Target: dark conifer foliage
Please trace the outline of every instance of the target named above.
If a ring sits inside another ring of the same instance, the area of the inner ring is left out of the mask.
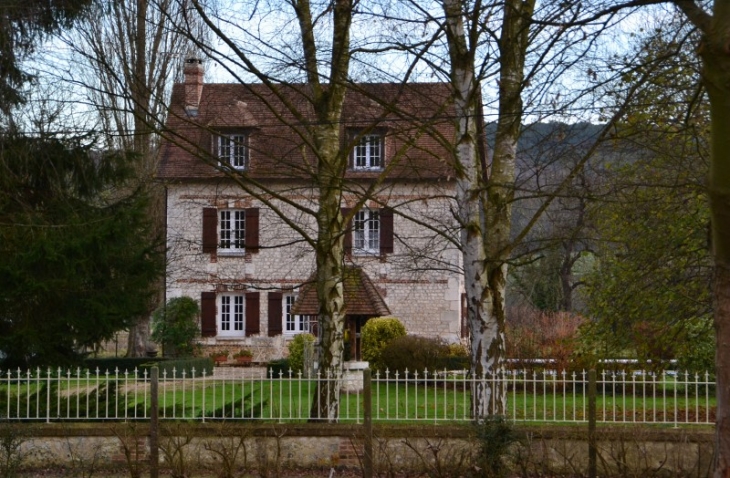
[[[153,279],[160,275],[163,269],[160,242],[148,240],[150,224],[145,212],[147,199],[143,192],[127,185],[135,157],[119,153],[100,154],[76,141],[6,135],[0,137],[0,284],[0,364],[4,367],[74,364],[82,357],[85,348],[112,337],[114,332],[129,326],[133,318],[146,310]]]
[[[19,90],[31,77],[22,67],[20,63],[25,56],[33,52],[41,36],[69,26],[76,17],[90,4],[92,0],[1,0],[0,5],[0,107],[4,113],[8,113],[8,108],[22,102],[22,97]]]

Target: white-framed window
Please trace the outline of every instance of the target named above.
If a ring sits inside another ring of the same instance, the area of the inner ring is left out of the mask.
[[[383,137],[379,134],[367,134],[362,136],[355,146],[353,153],[353,169],[358,170],[382,169],[383,165]]]
[[[240,209],[224,209],[219,212],[220,216],[219,221],[219,250],[231,252],[244,252],[245,236],[245,210]]]
[[[221,164],[226,165],[239,170],[247,169],[248,165],[248,158],[247,135],[238,133],[236,134],[224,134],[217,136],[217,154]]]
[[[283,295],[283,309],[284,333],[288,335],[293,335],[310,331],[310,326],[308,316],[302,315],[296,315],[292,313],[292,309],[296,300],[296,295],[293,294]]]
[[[241,336],[245,335],[245,296],[242,294],[218,294],[218,335],[225,336]]]
[[[365,254],[376,254],[380,252],[380,219],[378,210],[363,209],[356,213],[353,220],[353,248],[356,253]]]

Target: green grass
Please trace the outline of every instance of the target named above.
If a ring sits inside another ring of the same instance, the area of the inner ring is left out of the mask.
[[[197,419],[202,418],[229,418],[294,422],[307,420],[316,388],[315,380],[208,380],[161,381],[159,388],[160,416],[164,418]],[[123,381],[65,378],[52,386],[50,393],[44,380],[15,383],[0,382],[0,416],[40,418],[110,417],[123,418],[147,416],[150,403],[148,383],[131,380]],[[433,422],[470,420],[470,396],[459,380],[446,380],[436,384],[410,383],[379,382],[373,384],[373,419],[401,422],[425,421]],[[669,382],[655,391],[640,384],[636,391],[647,393],[646,399],[620,390],[616,394],[597,397],[598,420],[617,422],[695,422],[714,421],[715,397],[704,397],[705,388],[685,388]],[[563,395],[561,387],[533,387],[531,383],[511,382],[510,387],[527,388],[527,393],[509,391],[507,418],[537,422],[552,421],[570,422],[586,420],[587,403],[581,391],[566,390]],[[362,394],[341,393],[340,422],[360,422],[364,414]]]

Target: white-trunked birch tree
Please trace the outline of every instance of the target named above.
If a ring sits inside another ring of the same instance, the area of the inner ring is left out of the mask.
[[[515,249],[561,191],[567,187],[608,136],[613,123],[621,118],[634,91],[630,88],[624,94],[625,104],[601,110],[604,123],[594,141],[563,180],[542,196],[540,205],[521,230],[513,231],[511,208],[515,198],[515,174],[517,146],[527,114],[539,121],[554,116],[559,117],[580,104],[588,116],[597,115],[599,106],[606,104],[599,98],[607,92],[601,85],[621,76],[620,70],[608,68],[600,76],[591,69],[587,57],[598,48],[600,37],[618,24],[617,11],[602,4],[584,9],[580,1],[538,5],[534,0],[507,0],[503,2],[489,2],[461,0],[440,0],[443,18],[429,17],[444,31],[449,54],[447,66],[432,59],[429,64],[449,78],[453,90],[457,128],[456,165],[458,211],[456,215],[461,228],[461,245],[471,346],[471,375],[484,378],[471,391],[471,411],[475,421],[506,412],[506,388],[500,377],[505,351],[505,300],[507,284],[507,269]],[[497,85],[492,95],[496,111],[496,129],[491,157],[483,150],[485,143],[482,97],[492,83]],[[563,82],[571,83],[571,88],[562,87]],[[525,109],[525,96],[531,108]]]
[[[477,127],[482,110],[480,82],[475,70],[479,28],[480,3],[473,4],[472,19],[467,33],[464,22],[464,2],[460,0],[443,0],[446,36],[450,55],[450,77],[454,93],[457,122],[457,189],[458,219],[462,229],[461,235],[467,306],[467,314],[471,340],[471,374],[478,377],[496,373],[504,356],[505,294],[509,253],[511,217],[516,151],[522,119],[522,90],[530,20],[535,1],[508,0],[505,5],[499,49],[500,75],[499,116],[491,172],[487,171],[485,153],[479,150],[480,135],[485,133]],[[484,380],[472,389],[472,417],[505,414],[505,387],[500,380]]]

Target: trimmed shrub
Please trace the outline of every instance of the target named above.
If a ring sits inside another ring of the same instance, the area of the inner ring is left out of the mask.
[[[191,377],[193,369],[195,369],[195,377],[202,377],[204,370],[207,376],[213,375],[213,359],[207,358],[194,358],[170,360],[166,360],[159,362],[148,362],[140,367],[148,370],[157,365],[159,372],[159,377],[162,378],[166,374],[168,378],[181,378],[184,371],[186,377]]]
[[[471,357],[468,349],[462,343],[452,343],[447,346],[448,350],[448,354],[443,361],[440,368],[448,370],[468,370],[470,367],[470,361]]]
[[[403,373],[406,369],[411,373],[416,372],[420,374],[426,369],[430,371],[442,370],[449,355],[449,347],[443,340],[436,338],[427,338],[419,336],[408,335],[395,339],[383,348],[380,357],[381,371],[388,370],[392,373],[396,371]]]
[[[98,367],[99,373],[103,374],[108,371],[111,375],[118,369],[121,373],[126,371],[131,373],[136,369],[140,369],[144,365],[148,365],[151,363],[163,361],[163,358],[158,358],[140,357],[136,358],[124,357],[113,357],[109,358],[86,358],[83,363],[84,368],[88,369],[92,374],[96,373]]]
[[[305,359],[305,348],[313,349],[315,338],[312,334],[306,333],[295,335],[292,341],[288,344],[289,356],[288,358],[291,369],[294,373],[298,373],[300,371],[304,371]],[[284,372],[288,375],[288,370]]]
[[[165,356],[192,356],[195,350],[194,338],[199,334],[197,320],[200,310],[197,302],[190,297],[184,296],[170,299],[166,304],[155,311],[152,317],[152,339],[163,345]]]
[[[288,359],[279,359],[277,360],[271,360],[267,365],[266,377],[270,377],[273,375],[274,378],[285,377],[289,377],[289,371],[291,367]]]
[[[361,330],[361,349],[362,359],[369,362],[372,369],[378,369],[382,368],[381,359],[382,350],[391,342],[397,338],[406,336],[406,330],[402,323],[395,317],[378,317],[367,321]]]

